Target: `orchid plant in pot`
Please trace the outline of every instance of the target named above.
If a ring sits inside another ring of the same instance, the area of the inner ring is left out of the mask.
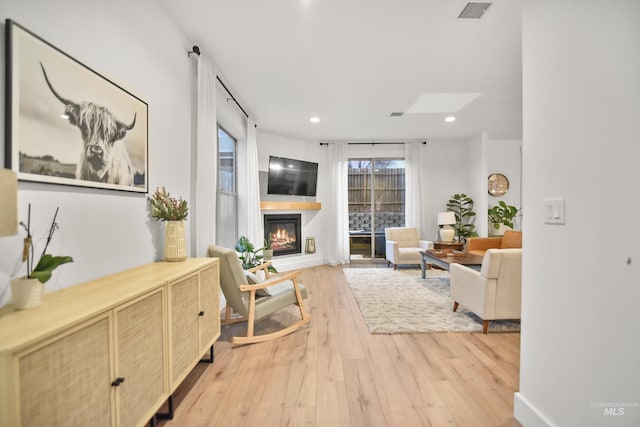
[[[158,221],[167,221],[165,240],[165,250],[164,255],[166,261],[182,261],[186,259],[186,242],[184,226],[184,221],[188,215],[188,205],[185,199],[171,197],[170,193],[163,187],[156,189],[152,197],[149,198],[151,209],[151,215]]]
[[[46,253],[55,232],[59,227],[56,221],[59,210],[59,206],[55,212],[46,239],[46,244],[36,264],[36,260],[31,225],[31,206],[29,203],[28,208],[27,222],[20,221],[20,225],[25,229],[27,235],[25,236],[22,257],[22,263],[26,263],[26,268],[27,272],[26,276],[15,278],[10,281],[14,306],[19,309],[24,309],[38,306],[42,304],[42,299],[44,292],[44,285],[52,276],[54,270],[61,265],[68,263],[73,262],[73,258],[69,256],[56,256]]]

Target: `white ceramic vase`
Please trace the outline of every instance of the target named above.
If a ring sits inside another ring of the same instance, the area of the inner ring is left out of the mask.
[[[25,277],[10,280],[10,283],[14,307],[21,310],[36,307],[42,305],[43,297],[45,289],[45,285],[36,278],[29,279]]]
[[[505,231],[507,230],[511,230],[511,227],[509,227],[501,223],[498,225],[500,225],[498,229],[494,228],[493,224],[489,223],[489,236],[492,237],[499,237],[503,236]]]
[[[176,261],[184,261],[186,258],[186,243],[184,225],[184,220],[177,220],[175,221],[167,221],[166,224],[165,249],[164,253],[165,261],[173,262]]]

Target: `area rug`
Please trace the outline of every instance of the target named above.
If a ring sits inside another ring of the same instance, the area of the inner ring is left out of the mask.
[[[460,306],[456,312],[452,311],[453,302],[449,295],[449,272],[441,270],[428,270],[426,279],[421,279],[419,270],[400,271],[384,268],[345,268],[343,271],[370,332],[376,334],[406,333],[461,332],[482,331],[482,319]],[[520,330],[520,321],[490,321],[489,332],[507,332]]]

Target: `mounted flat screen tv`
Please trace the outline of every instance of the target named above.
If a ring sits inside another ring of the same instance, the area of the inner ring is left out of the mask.
[[[316,163],[279,157],[274,156],[270,156],[269,160],[268,181],[267,193],[276,195],[316,196],[317,178],[317,174],[318,164]]]

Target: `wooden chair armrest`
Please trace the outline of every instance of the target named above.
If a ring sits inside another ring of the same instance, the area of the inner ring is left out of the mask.
[[[297,270],[286,274],[269,279],[257,284],[248,285],[246,284],[240,284],[239,287],[242,292],[266,288],[283,282],[289,280],[293,282],[295,289],[298,285],[298,281],[292,279],[296,279],[300,272],[301,271]]]
[[[270,274],[269,267],[272,263],[273,262],[269,260],[257,266],[251,268],[246,271],[248,271],[252,273],[256,273],[255,272],[260,270],[264,270],[266,280],[270,278]]]

